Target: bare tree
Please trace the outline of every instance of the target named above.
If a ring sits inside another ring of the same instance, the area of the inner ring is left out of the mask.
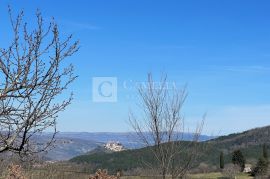
[[[9,6],[9,12],[12,30],[14,37],[9,47],[0,49],[0,142],[0,152],[8,151],[20,154],[30,154],[40,152],[46,150],[53,143],[56,132],[56,121],[59,112],[64,110],[70,103],[72,99],[72,94],[66,98],[60,95],[76,77],[73,73],[73,67],[71,64],[64,67],[63,63],[65,59],[75,53],[78,49],[78,41],[72,42],[72,37],[71,35],[61,41],[57,25],[53,20],[46,26],[39,10],[36,14],[37,23],[35,27],[31,29],[28,26],[23,20],[23,11],[14,19]],[[54,132],[51,139],[43,144],[35,145],[36,137],[46,130],[52,128]]]
[[[184,118],[182,114],[182,108],[187,96],[186,88],[179,90],[174,87],[170,89],[166,77],[163,77],[158,83],[153,81],[151,73],[149,74],[147,83],[139,88],[139,95],[141,102],[139,105],[143,112],[143,119],[139,120],[131,112],[129,120],[132,126],[139,138],[151,151],[154,157],[152,162],[147,161],[143,161],[148,167],[157,169],[164,179],[169,173],[174,178],[184,176],[189,169],[197,153],[197,149],[196,145],[202,129],[203,124],[198,125],[193,135],[192,141],[183,141],[184,128]]]

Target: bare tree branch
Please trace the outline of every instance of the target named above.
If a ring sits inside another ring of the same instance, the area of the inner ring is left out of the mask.
[[[40,152],[48,149],[54,141],[56,130],[56,121],[59,112],[64,110],[71,103],[72,97],[72,93],[68,98],[64,99],[59,97],[77,77],[73,72],[74,70],[72,64],[64,68],[63,60],[77,52],[79,43],[78,41],[72,42],[72,35],[62,40],[60,37],[57,24],[52,20],[48,26],[45,25],[41,14],[38,10],[36,14],[37,20],[36,26],[33,30],[29,30],[28,26],[23,20],[23,11],[14,19],[12,15],[11,9],[9,6],[9,13],[14,39],[9,47],[0,49],[0,141],[0,152],[9,151],[21,154],[31,154]],[[50,141],[43,145],[36,145],[33,139],[49,128],[53,128],[53,133]]]
[[[129,121],[139,138],[151,151],[154,157],[155,164],[144,161],[144,162],[148,167],[152,165],[152,169],[156,168],[163,177],[165,179],[167,174],[171,174],[173,178],[184,176],[186,172],[190,169],[192,163],[197,153],[196,146],[203,127],[203,123],[199,124],[193,134],[193,141],[183,143],[184,125],[184,117],[182,114],[182,108],[187,97],[186,88],[179,90],[175,88],[168,88],[167,77],[165,76],[157,83],[154,82],[151,74],[148,74],[148,80],[146,86],[141,86],[138,91],[141,102],[139,107],[143,110],[143,120],[138,120],[134,114],[130,113]],[[180,158],[185,154],[185,158]],[[189,152],[184,154],[187,149]]]

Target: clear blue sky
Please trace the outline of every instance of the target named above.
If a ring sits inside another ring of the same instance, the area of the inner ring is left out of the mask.
[[[200,120],[203,113],[207,112],[206,124],[203,133],[218,135],[270,124],[270,1],[229,0],[176,1],[139,0],[105,1],[101,0],[91,1],[80,0],[60,1],[51,0],[43,1],[18,1],[0,1],[0,19],[1,25],[0,36],[3,46],[10,35],[8,29],[7,4],[11,5],[15,13],[24,8],[27,22],[34,22],[35,9],[39,8],[47,20],[54,16],[63,34],[73,33],[75,38],[80,39],[81,43],[81,50],[68,60],[75,65],[79,78],[71,87],[75,94],[75,99],[70,107],[60,115],[59,131],[86,131],[90,132],[103,131],[126,131],[130,130],[127,122],[129,109],[134,107],[136,101],[134,89],[125,89],[122,84],[126,81],[145,81],[147,72],[152,72],[157,79],[162,73],[166,72],[170,81],[176,83],[180,86],[187,83],[189,96],[184,111],[186,122],[191,128]],[[112,76],[118,78],[118,101],[114,103],[93,103],[92,98],[92,78],[96,76]]]

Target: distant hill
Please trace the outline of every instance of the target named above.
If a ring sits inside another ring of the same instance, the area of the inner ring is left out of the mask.
[[[225,163],[231,162],[231,156],[232,152],[236,149],[241,149],[246,158],[248,163],[254,164],[261,155],[262,151],[262,145],[265,143],[270,145],[270,126],[259,128],[250,130],[240,133],[232,134],[227,136],[223,136],[213,139],[207,141],[203,141],[198,144],[200,148],[200,153],[195,165],[199,165],[199,163],[203,162],[212,165],[219,166],[219,155],[222,150],[225,155]],[[70,160],[71,162],[75,162],[79,163],[84,162],[90,163],[97,168],[106,168],[110,170],[116,170],[120,168],[126,170],[135,168],[142,167],[141,163],[142,159],[146,161],[151,162],[153,158],[149,148],[142,148],[140,149],[130,150],[112,153],[94,153],[78,156]],[[186,140],[182,143],[188,143]]]
[[[84,154],[98,147],[99,146],[103,145],[103,143],[95,141],[89,140],[77,139],[66,137],[61,136],[57,136],[54,145],[48,152],[43,155],[44,160],[57,161],[68,160],[76,156]],[[46,142],[50,139],[49,135],[44,135],[38,138],[38,144],[41,145]]]
[[[94,141],[102,143],[106,143],[109,141],[118,141],[122,143],[126,148],[130,149],[134,149],[143,147],[143,145],[138,138],[136,134],[137,133],[131,132],[62,132],[57,136],[67,138],[78,139]],[[191,133],[183,133],[182,135],[184,140],[192,140],[193,134]],[[209,140],[215,138],[214,136],[201,135],[200,137],[200,141],[204,141]]]
[[[114,151],[107,149],[103,146],[100,146],[96,147],[96,148],[92,150],[87,152],[85,155],[100,154],[107,154],[115,152]]]
[[[219,161],[217,160],[221,151],[225,152],[225,161],[226,163],[231,162],[231,156],[233,151],[237,149],[240,149],[243,153],[246,158],[248,163],[254,164],[257,160],[262,154],[262,144],[266,144],[270,146],[270,126],[264,126],[266,127],[256,128],[245,131],[241,133],[236,133],[225,136],[221,136],[215,139],[214,139],[201,143],[205,146],[207,146],[205,152],[204,151],[200,157],[200,161],[205,161],[210,164],[219,165]],[[208,154],[210,153],[211,155]]]
[[[98,132],[97,133],[79,132],[61,132],[57,134],[55,147],[47,153],[44,157],[47,160],[52,160],[56,161],[63,160],[68,160],[76,156],[80,155],[85,154],[94,150],[92,153],[96,151],[101,149],[103,145],[109,141],[118,141],[122,143],[125,148],[130,149],[135,149],[143,147],[143,146],[139,141],[135,133],[128,133]],[[46,133],[36,139],[40,144],[45,143],[50,139],[51,133]],[[188,133],[184,133],[182,137],[186,140],[191,140],[192,135]],[[205,135],[201,136],[201,140],[208,140],[214,138]]]
[[[233,146],[245,145],[248,146],[258,145],[266,143],[270,143],[270,126],[265,126],[267,127],[256,128],[240,133],[236,133],[225,136],[222,136],[211,141],[209,142],[218,142],[222,144],[230,144]]]

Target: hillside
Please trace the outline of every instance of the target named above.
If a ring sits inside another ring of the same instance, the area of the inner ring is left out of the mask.
[[[266,143],[270,143],[270,126],[266,126],[266,127],[257,128],[242,132],[243,133],[239,133],[231,134],[226,136],[222,136],[218,138],[209,141],[212,142],[218,142],[221,144],[226,144],[226,145],[230,144],[233,146],[245,145],[248,146],[258,145]]]
[[[258,128],[246,131],[241,133],[233,134],[226,136],[222,136],[208,141],[204,141],[199,143],[199,155],[195,164],[195,166],[203,162],[208,164],[217,166],[219,162],[218,158],[219,158],[220,151],[223,151],[225,155],[225,163],[231,162],[231,153],[236,149],[241,149],[246,158],[248,163],[255,163],[257,158],[261,155],[261,146],[265,143],[270,145],[270,126],[266,127]],[[146,161],[152,161],[153,157],[149,149],[150,148],[144,148],[140,149],[130,150],[120,152],[110,153],[93,153],[79,156],[72,159],[69,161],[79,163],[83,162],[89,163],[98,168],[107,168],[111,170],[116,170],[120,168],[126,170],[141,167],[142,159]],[[188,143],[187,141],[182,143]]]
[[[50,160],[57,161],[68,160],[76,156],[85,154],[95,150],[91,153],[95,153],[97,150],[101,150],[102,146],[109,141],[118,141],[122,143],[124,147],[128,149],[132,149],[141,148],[142,146],[135,134],[131,132],[127,133],[121,132],[123,133],[117,132],[99,132],[95,133],[83,132],[59,132],[56,137],[56,142],[53,149],[44,154],[44,160]],[[52,134],[50,133],[44,133],[44,134],[35,138],[36,142],[41,145],[49,141]],[[183,136],[185,140],[189,140],[193,136],[186,132]],[[214,137],[207,136],[203,135],[205,136],[201,136],[200,140],[205,141]]]
[[[56,137],[56,139],[53,148],[47,152],[43,156],[45,160],[56,161],[64,160],[68,160],[74,157],[75,156],[81,155],[96,148],[101,145],[103,145],[103,143],[91,140],[87,140],[75,138],[60,136],[60,135]],[[43,135],[38,138],[38,144],[42,145],[48,141],[48,139],[50,139],[48,135]]]

